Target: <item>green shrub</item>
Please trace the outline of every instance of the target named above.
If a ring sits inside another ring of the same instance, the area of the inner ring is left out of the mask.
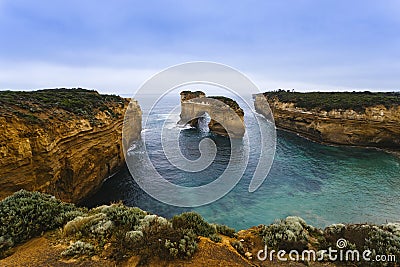
[[[132,243],[136,244],[141,242],[143,238],[143,233],[144,232],[135,230],[136,231],[130,231],[126,232],[125,237],[126,242],[131,243]]]
[[[235,229],[225,225],[217,224],[214,226],[216,227],[216,231],[221,234],[232,238],[236,236],[236,232]]]
[[[178,228],[192,230],[196,235],[200,236],[209,237],[217,232],[215,227],[214,227],[205,221],[198,213],[192,212],[186,212],[179,215],[175,215],[172,219],[172,223],[174,228]]]
[[[64,226],[64,234],[71,236],[88,238],[92,240],[97,244],[105,244],[104,238],[113,244],[113,256],[116,260],[120,260],[126,255],[130,253],[134,253],[141,256],[143,262],[156,255],[162,258],[187,258],[192,256],[197,247],[197,236],[192,230],[179,227],[174,228],[172,223],[165,218],[155,215],[150,215],[138,208],[133,208],[127,207],[121,204],[114,204],[109,206],[103,206],[92,209],[86,214],[76,217]],[[71,248],[70,252],[77,249]]]
[[[330,111],[336,109],[336,110],[343,109],[341,110],[351,109],[360,112],[364,112],[365,108],[378,105],[382,105],[388,108],[400,105],[400,94],[397,92],[378,92],[374,93],[366,91],[367,92],[309,92],[305,93],[295,92],[289,92],[282,90],[270,92],[265,92],[264,95],[270,99],[277,99],[282,102],[289,102],[294,103],[296,107],[310,109]]]
[[[383,224],[382,229],[383,229],[392,233],[398,236],[400,236],[400,223],[388,223],[384,225]]]
[[[78,216],[71,221],[70,221],[65,225],[63,230],[65,235],[73,235],[78,233],[84,236],[97,235],[105,235],[110,234],[113,227],[114,227],[114,223],[108,219],[106,214],[102,213],[97,213],[92,215]]]
[[[268,247],[287,250],[295,249],[301,251],[307,248],[309,238],[309,234],[307,229],[307,225],[304,220],[299,217],[294,216],[290,216],[283,220],[279,220],[271,225],[266,226],[262,226],[259,233],[262,237],[264,242]]]
[[[139,224],[140,220],[144,218],[148,213],[136,207],[127,207],[120,203],[118,204],[114,204],[109,206],[105,206],[99,209],[100,212],[105,214],[108,220],[112,221],[116,226],[123,226],[131,230],[135,228]]]
[[[75,218],[79,216],[83,216],[87,212],[85,208],[81,208],[76,210],[66,211],[65,213],[61,213],[56,219],[55,217],[56,222],[58,225],[62,225],[66,222],[70,221],[70,220]]]
[[[6,250],[16,244],[23,242],[48,230],[54,229],[62,225],[79,213],[78,208],[71,204],[64,203],[54,198],[53,196],[36,192],[30,192],[23,190],[21,190],[6,198],[0,202],[0,255]]]
[[[208,238],[214,242],[218,243],[222,241],[222,238],[217,234],[213,234]]]
[[[136,207],[128,207],[121,204],[113,204],[109,206],[106,205],[94,208],[85,214],[77,217],[67,223],[64,227],[63,231],[66,237],[67,236],[78,238],[84,237],[92,240],[101,247],[108,242],[113,242],[115,249],[115,258],[118,259],[124,256],[131,249],[136,248],[141,246],[139,232],[141,232],[141,228],[149,219],[147,213]],[[163,219],[168,222],[164,217]],[[143,231],[141,235],[143,236]]]
[[[400,236],[392,232],[382,229],[378,228],[378,229],[371,231],[366,239],[365,245],[363,249],[372,251],[371,258],[375,258],[377,254],[378,255],[395,255],[396,259],[400,259]],[[375,266],[388,266],[383,263],[382,264],[376,263]]]
[[[337,236],[343,235],[346,228],[347,227],[343,224],[334,224],[327,226],[324,231],[325,233],[325,234]]]
[[[338,239],[343,238],[347,241],[346,249],[362,251],[369,250],[373,253],[369,256],[372,260],[377,255],[394,255],[398,260],[400,257],[400,224],[396,223],[390,223],[380,226],[368,224],[350,224],[346,225],[342,224],[335,224],[327,227],[324,231],[324,235],[327,242],[321,249],[325,249],[329,247],[336,248],[336,243]],[[358,263],[358,266],[393,266],[393,262],[377,262],[379,261],[365,262],[363,261]]]
[[[61,253],[61,256],[66,257],[76,257],[84,255],[89,255],[89,256],[93,254],[95,250],[94,251],[94,246],[89,243],[84,242],[80,241],[77,241],[72,244],[65,250]]]
[[[139,224],[134,228],[140,231],[142,231],[147,228],[151,225],[156,225],[162,227],[172,228],[172,224],[166,219],[160,216],[154,215],[147,215],[145,216],[139,220]]]
[[[191,230],[179,228],[174,228],[170,222],[164,218],[153,215],[146,215],[141,221],[136,230],[130,233],[128,231],[129,238],[131,242],[129,244],[125,243],[123,246],[129,246],[129,249],[142,256],[143,264],[148,259],[157,255],[161,258],[165,259],[172,258],[187,258],[193,255],[197,248],[197,235]]]
[[[116,95],[102,95],[93,90],[87,90],[78,88],[67,89],[63,88],[57,89],[49,89],[26,92],[22,91],[0,91],[0,107],[4,113],[14,114],[24,119],[29,123],[35,124],[38,123],[44,123],[44,121],[38,116],[33,115],[33,113],[50,111],[56,108],[65,110],[68,114],[81,116],[97,123],[96,114],[101,111],[105,111],[110,116],[115,118],[119,116],[114,113],[110,107],[114,107],[123,106],[126,100]],[[70,117],[64,115],[63,119]]]
[[[164,245],[167,250],[168,250],[170,257],[175,258],[191,258],[197,249],[197,236],[191,231],[186,231],[185,233],[184,231],[180,240],[174,242],[168,239],[165,240],[165,244]]]
[[[234,240],[230,242],[231,246],[237,250],[239,254],[244,255],[245,253],[245,251],[243,245],[240,241]]]

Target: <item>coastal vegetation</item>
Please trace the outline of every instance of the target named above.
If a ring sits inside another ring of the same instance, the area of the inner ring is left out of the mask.
[[[215,99],[220,101],[224,103],[230,107],[241,116],[245,115],[244,114],[242,107],[241,109],[238,103],[232,99],[227,97],[221,96],[209,96],[209,98]]]
[[[64,203],[49,195],[21,190],[6,198],[0,202],[0,256],[4,254],[8,249],[19,243],[23,242],[48,230],[51,230],[61,226],[76,216],[81,214],[81,211],[71,204]]]
[[[110,104],[118,105],[123,107],[126,100],[118,96],[101,94],[94,90],[90,90],[79,88],[65,89],[67,88],[60,88],[56,89],[48,89],[33,91],[0,91],[0,115],[16,115],[27,120],[28,122],[33,123],[43,122],[43,113],[46,113],[50,119],[57,118],[63,120],[67,119],[71,116],[78,116],[95,121],[95,115],[100,111],[106,112],[113,117],[118,117],[123,114],[117,114],[110,108]],[[67,111],[67,114],[60,114],[60,110]]]
[[[100,206],[92,209],[81,208],[71,204],[63,203],[50,195],[22,190],[0,202],[0,256],[4,258],[13,253],[13,247],[34,237],[45,234],[52,236],[53,242],[65,248],[59,254],[60,259],[89,259],[100,256],[116,263],[121,262],[131,257],[140,257],[139,264],[146,264],[156,257],[169,261],[190,259],[196,255],[201,238],[209,239],[212,245],[225,240],[224,246],[228,245],[245,259],[256,265],[262,263],[253,256],[257,251],[264,248],[256,245],[263,243],[271,249],[289,251],[295,249],[300,253],[305,250],[319,251],[337,247],[337,240],[344,238],[348,242],[346,249],[371,250],[371,259],[376,255],[394,255],[396,259],[400,259],[400,223],[390,223],[382,225],[360,224],[338,224],[319,229],[307,224],[302,218],[291,216],[269,225],[263,225],[239,232],[225,225],[211,224],[195,212],[188,212],[177,215],[170,219],[155,215],[135,207],[128,207],[120,203]],[[393,262],[361,262],[351,262],[359,266],[395,266]],[[323,261],[332,262],[328,257]],[[222,249],[217,245],[214,249]]]
[[[209,224],[199,214],[192,212],[183,213],[175,216],[170,220],[154,215],[135,207],[127,207],[120,203],[113,204],[109,206],[102,206],[91,209],[79,208],[72,204],[64,203],[50,195],[22,190],[0,202],[0,256],[5,257],[11,252],[12,247],[31,238],[42,234],[47,231],[60,228],[57,237],[61,243],[70,244],[60,256],[67,257],[89,256],[101,252],[107,244],[111,244],[111,257],[117,261],[129,255],[140,255],[143,262],[155,255],[165,258],[189,258],[195,253],[199,236],[207,237],[217,241],[221,240],[218,236],[219,232],[234,236],[235,230],[224,225]]]
[[[310,92],[304,93],[289,91],[279,90],[263,93],[264,97],[260,95],[254,96],[254,105],[257,112],[267,117],[273,115],[275,124],[278,128],[291,131],[314,141],[328,144],[379,148],[389,151],[398,151],[400,147],[400,92]]]
[[[329,111],[334,110],[344,110],[351,109],[361,113],[368,107],[382,105],[388,108],[400,105],[400,92],[371,92],[367,91],[361,92],[313,92],[301,93],[303,92],[286,91],[280,89],[276,91],[265,92],[264,95],[271,99],[275,98],[281,102],[290,103],[294,103],[296,107],[303,108],[310,110],[312,109]]]
[[[396,266],[394,262],[377,262],[373,259],[377,259],[383,255],[386,257],[390,254],[393,259],[400,259],[400,223],[388,223],[383,225],[361,224],[334,224],[329,226],[322,230],[306,224],[304,220],[295,216],[290,216],[285,219],[279,220],[268,226],[264,225],[259,228],[259,233],[263,240],[264,244],[271,248],[280,249],[286,251],[295,250],[301,252],[305,250],[311,250],[316,251],[315,258],[322,257],[327,261],[334,261],[326,255],[321,254],[322,251],[336,250],[357,251],[361,254],[364,251],[370,251],[368,258],[372,259],[369,263],[359,257],[358,263],[354,258],[345,261],[354,263],[358,266]]]
[[[21,188],[49,193],[64,201],[77,203],[98,189],[103,180],[119,170],[125,163],[122,146],[122,126],[124,122],[124,115],[128,107],[131,125],[129,142],[140,139],[142,114],[139,104],[135,101],[113,95],[102,95],[95,91],[78,88],[69,89],[61,88],[25,92],[21,91],[0,91],[0,199],[5,198]]]

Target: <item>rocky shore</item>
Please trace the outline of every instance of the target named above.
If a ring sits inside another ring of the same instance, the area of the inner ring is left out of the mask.
[[[265,116],[270,111],[265,109],[265,104],[268,103],[274,116],[275,123],[278,128],[288,130],[315,141],[328,144],[358,146],[365,147],[373,147],[396,151],[400,151],[400,96],[388,94],[384,95],[376,93],[299,93],[280,91],[276,92],[268,92],[254,97],[256,111]],[[356,103],[351,107],[352,101]],[[369,99],[364,101],[363,98]]]
[[[117,171],[124,163],[124,158],[121,141],[121,134],[125,111],[129,104],[129,100],[113,95],[101,95],[95,91],[80,89],[56,89],[52,90],[42,90],[31,92],[0,91],[0,200],[20,189],[33,190],[50,193],[64,201],[77,203],[97,190],[105,178]],[[141,125],[141,111],[139,105],[132,101],[131,110],[136,115],[131,117],[137,127],[131,130],[135,133],[131,136],[140,137]]]

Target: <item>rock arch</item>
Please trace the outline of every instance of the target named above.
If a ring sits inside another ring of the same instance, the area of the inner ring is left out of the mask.
[[[194,127],[198,127],[198,118],[204,116],[205,112],[209,115],[211,119],[208,125],[211,132],[224,136],[229,136],[233,138],[242,138],[245,132],[244,117],[244,112],[236,102],[230,98],[219,96],[206,97],[205,93],[200,91],[193,92],[191,91],[183,91],[181,94],[181,116],[180,124],[189,124]]]

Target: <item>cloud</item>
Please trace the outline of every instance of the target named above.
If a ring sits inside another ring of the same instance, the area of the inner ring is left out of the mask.
[[[118,1],[48,1],[33,2],[17,0],[0,0],[0,34],[3,38],[0,44],[1,80],[0,88],[32,88],[77,85],[101,88],[111,87],[126,90],[129,86],[129,72],[136,73],[132,79],[145,80],[144,73],[160,70],[175,64],[196,60],[206,60],[224,63],[261,78],[264,88],[270,88],[272,83],[275,87],[313,88],[361,88],[395,90],[399,85],[400,39],[399,2],[387,0],[388,5],[373,1],[313,1],[309,0],[295,1],[251,1],[244,3],[240,1],[154,1],[146,2],[122,0]]]
[[[103,93],[126,94],[133,94],[145,80],[158,71],[149,69],[121,68],[91,67],[74,67],[62,65],[55,65],[37,62],[16,64],[9,63],[0,65],[0,83],[4,89],[21,90],[26,90],[50,88],[60,88],[64,87],[68,88],[77,87],[95,89]]]
[[[133,95],[136,91],[145,81],[165,68],[159,68],[121,67],[73,66],[35,62],[3,63],[0,66],[0,83],[3,89],[20,90],[28,90],[50,88],[56,88],[67,87],[65,88],[79,87],[91,89],[95,89],[103,93]],[[365,86],[350,86],[332,82],[309,82],[301,80],[299,76],[283,79],[277,78],[278,75],[265,74],[257,71],[241,71],[247,76],[258,86],[261,91],[281,89],[289,90],[294,89],[297,91],[336,91],[371,90],[371,87]],[[223,73],[213,73],[220,78],[226,74]],[[376,90],[384,90],[384,88],[376,88]],[[224,79],[230,80],[228,76]],[[238,86],[235,90],[241,89]],[[159,88],[154,88],[158,92]]]

